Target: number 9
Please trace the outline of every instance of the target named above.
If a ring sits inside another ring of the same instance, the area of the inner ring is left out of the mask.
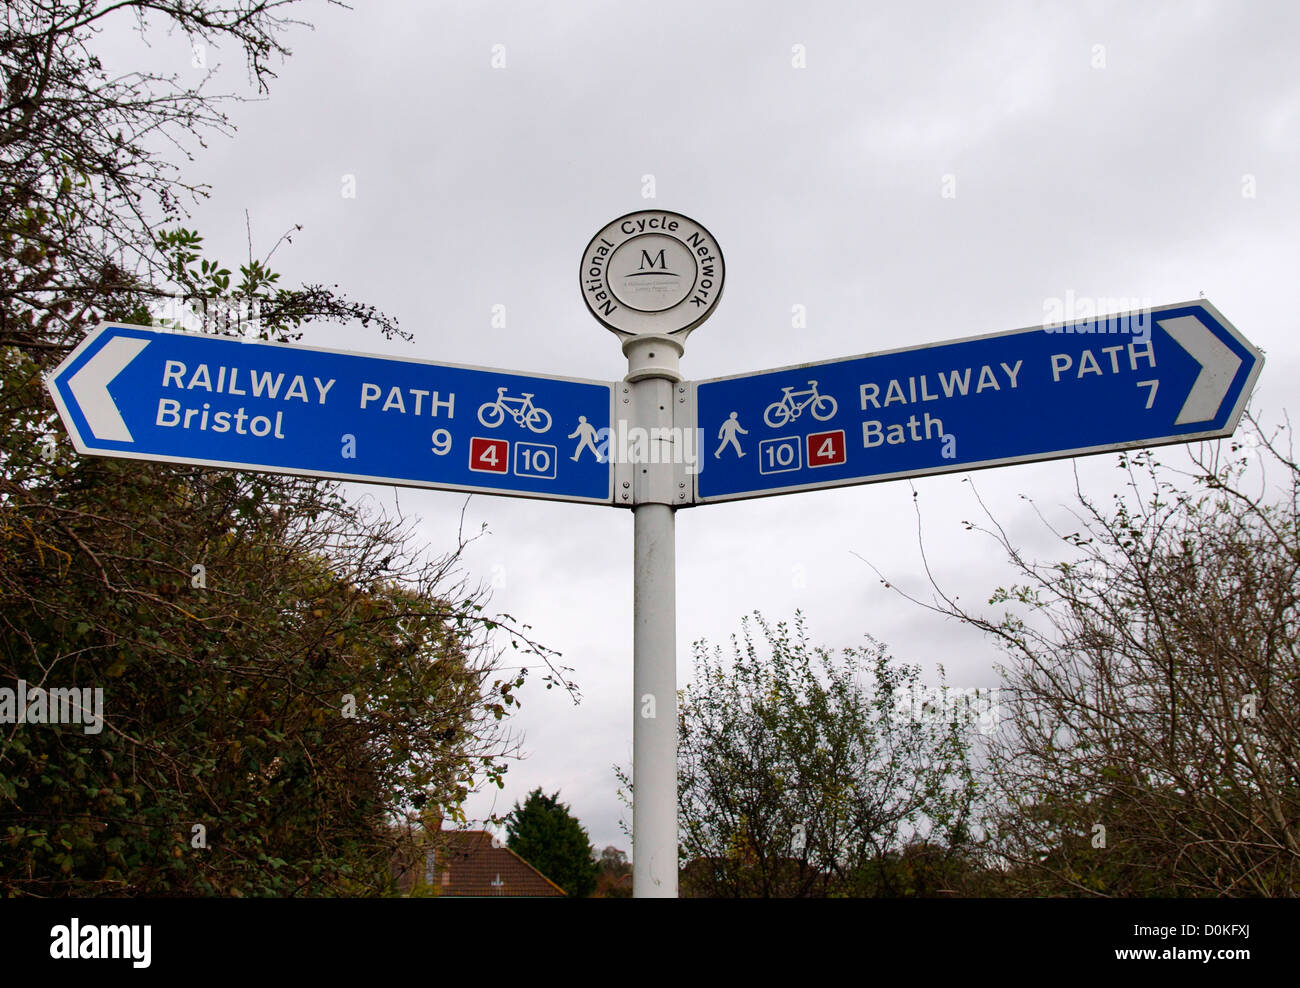
[[[431,440],[433,444],[432,450],[435,454],[440,456],[445,455],[450,451],[452,443],[452,436],[448,429],[438,429],[432,433]]]

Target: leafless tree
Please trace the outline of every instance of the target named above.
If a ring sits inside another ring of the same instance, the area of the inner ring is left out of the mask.
[[[991,841],[1019,890],[1037,894],[1293,896],[1300,892],[1300,663],[1299,655],[1300,475],[1291,446],[1289,420],[1266,436],[1253,416],[1245,439],[1198,446],[1189,469],[1174,469],[1146,450],[1119,457],[1127,489],[1105,508],[1078,486],[1070,531],[1043,520],[1062,546],[1061,558],[1045,562],[1026,557],[983,503],[985,521],[965,524],[994,538],[1021,578],[1016,584],[997,589],[990,603],[1007,606],[1001,615],[971,613],[930,578],[936,596],[924,605],[969,623],[997,639],[1008,655],[1003,702],[1007,720],[993,747],[986,777],[1002,798]]]

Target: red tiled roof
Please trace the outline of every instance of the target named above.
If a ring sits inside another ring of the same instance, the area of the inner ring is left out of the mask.
[[[422,862],[417,856],[397,879],[408,892],[412,882],[431,877],[431,889],[437,896],[458,897],[564,897],[564,891],[504,845],[493,847],[493,836],[485,831],[442,831],[437,836],[437,847],[428,849]]]

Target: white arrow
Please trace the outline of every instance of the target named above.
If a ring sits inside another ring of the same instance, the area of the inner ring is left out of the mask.
[[[1185,402],[1174,424],[1179,425],[1210,420],[1217,415],[1241,363],[1241,358],[1235,354],[1194,315],[1156,321],[1180,346],[1201,365],[1201,369]]]
[[[150,340],[119,336],[111,339],[70,379],[68,385],[94,436],[99,440],[133,442],[133,438],[108,390],[108,386],[149,344]]]

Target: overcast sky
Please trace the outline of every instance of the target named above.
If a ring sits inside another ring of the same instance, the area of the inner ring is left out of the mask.
[[[209,141],[187,174],[214,187],[193,221],[226,264],[246,259],[245,209],[260,256],[294,223],[304,228],[273,260],[285,281],[330,283],[396,317],[416,338],[410,345],[360,329],[309,329],[307,344],[614,382],[627,370],[616,338],[588,315],[574,278],[581,251],[598,228],[623,213],[655,206],[693,216],[715,234],[728,260],[726,292],[712,319],[690,337],[681,368],[695,380],[1039,324],[1052,298],[1127,298],[1159,305],[1206,296],[1268,357],[1253,406],[1273,420],[1291,400],[1300,363],[1292,296],[1300,261],[1300,75],[1295,56],[1300,8],[1290,3],[728,3],[491,3],[358,2],[353,12],[310,4],[268,100],[234,107],[237,137]],[[941,663],[952,686],[996,686],[998,651],[976,632],[899,599],[858,557],[867,557],[904,589],[926,594],[911,487],[904,481],[692,508],[677,514],[679,684],[689,679],[693,640],[725,642],[750,610],[783,620],[802,609],[815,642],[839,648],[874,634],[933,681]],[[626,847],[613,764],[630,765],[632,742],[632,514],[610,507],[473,496],[466,518],[491,530],[465,556],[472,577],[497,584],[493,604],[524,622],[573,669],[583,702],[530,685],[513,720],[528,756],[510,769],[506,789],[473,798],[471,814],[503,813],[535,786],[562,793],[598,845]],[[929,562],[946,590],[975,605],[1011,577],[993,544],[959,523],[980,513],[963,474],[916,480]],[[1021,494],[1059,515],[1073,491],[1075,465],[1087,490],[1106,500],[1121,482],[1111,455],[970,474],[1011,537],[1044,559],[1059,551]],[[399,498],[435,548],[453,540],[464,495],[404,489]],[[187,39],[157,36],[148,63],[198,75]],[[234,52],[204,52],[232,88],[244,78]],[[793,306],[805,306],[806,327],[793,328]],[[495,305],[505,305],[505,327],[491,324]]]

